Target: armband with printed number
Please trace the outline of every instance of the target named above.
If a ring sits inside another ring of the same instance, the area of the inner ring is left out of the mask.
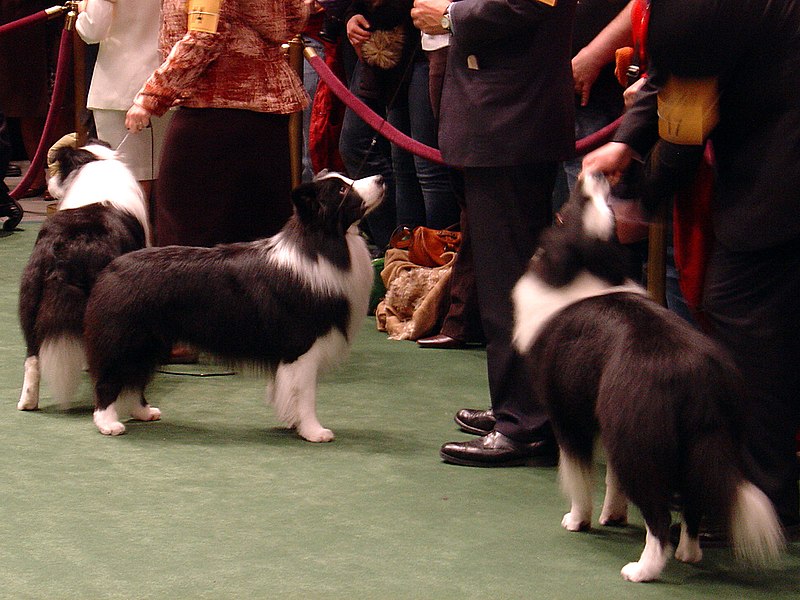
[[[217,33],[218,27],[221,0],[187,0],[188,25],[187,26],[188,31],[197,31],[211,33]]]

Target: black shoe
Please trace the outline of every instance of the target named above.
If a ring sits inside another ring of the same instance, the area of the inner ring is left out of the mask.
[[[458,465],[484,467],[505,467],[525,465],[540,466],[555,466],[558,461],[558,452],[554,441],[546,439],[530,443],[523,443],[517,442],[497,431],[493,431],[484,436],[467,442],[452,442],[444,444],[440,451],[440,456],[444,462]]]
[[[463,349],[467,347],[467,345],[464,341],[442,334],[439,334],[429,337],[417,339],[417,343],[421,348],[444,349]]]
[[[487,410],[471,409],[461,409],[454,417],[455,421],[463,431],[478,435],[485,435],[491,432],[494,428],[496,421],[492,409]]]
[[[22,174],[21,168],[17,164],[10,163],[7,167],[6,174],[5,172],[5,177],[20,177]]]
[[[13,231],[22,220],[24,212],[20,204],[15,199],[8,195],[4,200],[0,201],[0,217],[4,216],[9,218],[3,224],[3,229],[6,231]]]

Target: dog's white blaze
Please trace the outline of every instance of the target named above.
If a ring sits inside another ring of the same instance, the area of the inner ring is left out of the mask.
[[[614,233],[614,218],[613,213],[607,201],[609,194],[609,184],[605,178],[589,174],[581,178],[580,184],[585,194],[590,198],[583,212],[583,228],[586,233],[604,241],[610,240]]]
[[[628,581],[637,582],[651,581],[657,578],[663,570],[667,562],[671,549],[669,545],[662,546],[658,539],[647,529],[645,547],[638,562],[632,562],[625,565],[621,571],[622,577]]]
[[[512,295],[514,304],[515,320],[513,339],[514,346],[521,354],[529,351],[544,324],[559,311],[583,299],[620,292],[630,292],[646,295],[646,290],[631,280],[620,286],[609,286],[608,283],[584,270],[569,284],[558,288],[547,285],[529,271],[518,281],[513,290]]]
[[[62,210],[78,208],[97,203],[108,204],[131,215],[139,221],[145,231],[147,244],[150,245],[150,232],[146,202],[140,185],[128,168],[119,160],[115,152],[103,146],[87,146],[86,148],[101,159],[84,165],[61,182],[59,174],[49,179],[48,188],[51,195],[59,200],[58,209]]]
[[[358,194],[364,202],[366,213],[368,213],[381,201],[385,191],[385,185],[378,182],[382,181],[382,176],[376,175],[355,180],[349,178],[337,172],[330,172],[324,171],[317,175],[314,180],[320,180],[330,178],[337,178],[353,188]]]

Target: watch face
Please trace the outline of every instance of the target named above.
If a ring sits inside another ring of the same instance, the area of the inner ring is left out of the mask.
[[[449,31],[450,29],[450,19],[448,14],[444,14],[441,19],[440,22],[441,27]]]

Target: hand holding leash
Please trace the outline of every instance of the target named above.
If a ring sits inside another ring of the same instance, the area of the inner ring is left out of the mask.
[[[133,104],[126,114],[125,125],[128,131],[134,133],[138,133],[150,125],[150,119],[151,113],[143,107],[137,104]]]

